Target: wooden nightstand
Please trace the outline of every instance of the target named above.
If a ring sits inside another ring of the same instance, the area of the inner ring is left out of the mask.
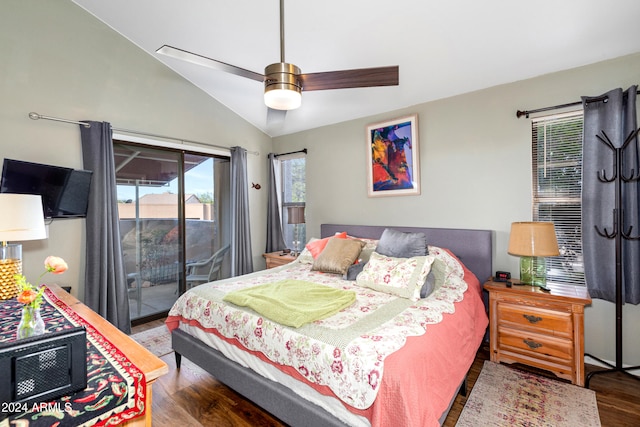
[[[282,255],[281,256],[282,252],[278,251],[278,252],[266,253],[262,254],[266,261],[266,268],[268,269],[288,264],[296,259],[295,257],[289,254]]]
[[[520,363],[549,371],[580,386],[584,386],[584,306],[591,303],[591,299],[586,288],[563,285],[548,285],[550,292],[544,291],[536,287],[519,284],[518,280],[512,280],[513,286],[509,289],[504,282],[494,282],[490,280],[483,285],[489,293],[490,323],[490,358],[492,362]]]

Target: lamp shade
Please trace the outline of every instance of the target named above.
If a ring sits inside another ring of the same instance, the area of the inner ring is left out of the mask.
[[[18,295],[20,289],[14,276],[22,273],[22,247],[21,243],[7,244],[8,241],[18,241],[44,239],[46,235],[44,220],[42,199],[40,195],[0,193],[0,242],[3,242],[0,246],[0,300],[10,299]]]
[[[512,255],[519,256],[547,257],[560,255],[554,225],[552,222],[514,222],[511,226],[510,238],[509,240],[508,253]]]
[[[4,242],[11,241],[38,240],[46,238],[46,231],[44,221],[42,200],[40,195],[0,193],[0,241]]]
[[[287,206],[288,214],[288,224],[300,224],[305,223],[305,206]]]

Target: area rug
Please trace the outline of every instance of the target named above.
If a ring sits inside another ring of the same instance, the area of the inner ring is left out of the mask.
[[[131,338],[146,348],[155,355],[159,357],[163,356],[172,352],[173,350],[171,346],[171,337],[170,333],[165,325],[163,325],[137,333],[131,335]]]
[[[465,405],[456,425],[460,427],[495,426],[504,426],[511,425],[527,427],[600,427],[600,421],[595,392],[584,388],[511,368],[486,360],[480,374]]]

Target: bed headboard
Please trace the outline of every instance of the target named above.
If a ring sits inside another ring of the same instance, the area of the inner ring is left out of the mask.
[[[428,244],[451,250],[476,276],[482,284],[493,275],[492,256],[492,246],[493,232],[489,230],[455,229],[437,228],[388,226],[321,224],[321,237],[328,237],[340,232],[346,231],[349,235],[363,238],[378,239],[381,235],[385,228],[392,228],[399,231],[408,232],[421,232],[426,235]]]

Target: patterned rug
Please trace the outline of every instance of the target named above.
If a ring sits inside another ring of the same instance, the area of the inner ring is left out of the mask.
[[[601,426],[595,392],[584,388],[511,368],[486,360],[481,372],[475,384],[456,425],[460,427],[495,426],[516,425],[526,427],[584,427]]]
[[[163,356],[172,352],[171,343],[171,336],[165,324],[157,327],[140,332],[131,335],[131,338],[146,348],[155,355],[159,357]]]

